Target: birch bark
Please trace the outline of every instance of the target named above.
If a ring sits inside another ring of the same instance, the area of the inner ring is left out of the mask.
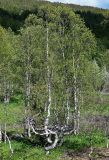
[[[47,26],[46,39],[46,50],[47,64],[47,80],[48,94],[48,102],[47,111],[47,115],[45,121],[45,131],[47,134],[47,130],[49,123],[49,121],[51,113],[51,79],[50,74],[49,59],[49,29]]]

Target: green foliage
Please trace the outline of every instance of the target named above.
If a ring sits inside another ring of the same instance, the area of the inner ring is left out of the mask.
[[[70,112],[70,126],[74,125],[75,104],[78,103],[78,114],[80,110],[83,116],[88,116],[89,114],[96,115],[100,115],[108,114],[108,104],[100,104],[102,97],[99,93],[101,90],[101,86],[105,83],[106,77],[104,72],[104,68],[108,68],[109,63],[108,60],[108,49],[105,53],[105,51],[108,46],[108,35],[107,37],[108,29],[108,21],[105,20],[108,18],[108,11],[94,10],[93,14],[90,7],[90,12],[85,10],[85,8],[81,11],[81,7],[77,8],[73,6],[73,12],[72,10],[72,6],[59,4],[54,4],[47,2],[38,2],[35,0],[30,1],[12,0],[10,2],[6,1],[0,0],[1,8],[0,23],[4,28],[0,26],[0,97],[2,102],[0,104],[0,124],[4,130],[4,123],[7,123],[7,132],[23,133],[23,128],[21,125],[25,117],[25,112],[24,103],[27,108],[29,116],[34,116],[38,126],[43,126],[45,118],[47,115],[47,109],[49,102],[51,106],[50,111],[50,125],[54,126],[58,124],[65,127],[68,111]],[[83,133],[75,136],[70,136],[65,138],[64,145],[60,149],[53,151],[51,155],[45,158],[45,151],[39,146],[34,147],[26,142],[19,142],[13,141],[13,145],[15,152],[12,158],[10,154],[10,159],[22,159],[30,160],[37,159],[41,160],[50,159],[59,159],[63,149],[81,150],[92,145],[95,146],[104,146],[104,135],[97,132],[87,134]],[[6,144],[1,144],[0,148],[4,160],[9,157],[9,151]],[[10,98],[10,103],[5,103],[6,97]],[[33,137],[32,141],[36,138],[36,142],[40,138]],[[7,16],[9,18],[8,21],[4,18]],[[49,96],[51,96],[51,103],[49,100]],[[16,32],[17,34],[13,33],[12,30]],[[12,29],[4,29],[9,27]],[[108,97],[104,97],[103,101]],[[70,107],[68,108],[67,103]],[[105,34],[103,35],[103,30]]]
[[[92,31],[96,36],[98,38],[101,40],[104,46],[109,47],[109,42],[108,44],[109,37],[108,39],[109,31],[109,23],[108,19],[109,15],[109,11],[107,10],[90,7],[82,7],[78,5],[72,5],[65,4],[67,5],[57,3],[53,4],[52,4],[49,2],[40,1],[34,0],[30,1],[20,0],[13,1],[15,0],[10,0],[10,2],[9,4],[7,0],[4,0],[6,1],[0,0],[1,11],[0,22],[3,26],[7,28],[10,27],[15,31],[16,31],[23,25],[25,20],[28,16],[29,14],[34,13],[39,17],[41,17],[44,19],[47,14],[49,15],[49,19],[53,21],[57,15],[56,13],[58,13],[57,9],[61,7],[62,8],[71,8],[75,13],[80,15],[80,17],[84,19],[86,26],[92,30]],[[8,21],[6,20],[8,17]]]
[[[99,43],[97,48],[100,48],[100,52],[98,52],[94,57],[100,65],[104,62],[103,61],[102,55],[103,57],[105,50],[102,50],[102,54],[100,57],[101,49],[102,44],[104,48],[109,48],[109,36],[108,38],[109,32],[109,23],[108,19],[109,15],[109,11],[107,10],[90,7],[83,7],[76,5],[72,5],[57,4],[53,4],[49,2],[39,1],[35,0],[29,1],[21,0],[23,1],[17,0],[16,2],[12,0],[11,0],[9,4],[7,0],[5,1],[1,0],[0,2],[1,6],[1,11],[0,9],[1,14],[0,19],[0,24],[6,28],[11,27],[14,31],[18,32],[18,31],[22,25],[23,27],[26,18],[30,15],[28,14],[34,13],[38,18],[42,18],[45,22],[47,18],[48,20],[53,22],[57,20],[58,14],[59,13],[63,12],[62,10],[66,8],[66,10],[71,9],[71,13],[72,11],[73,10],[77,15],[78,13],[83,20],[84,20],[85,24],[95,35],[98,41],[98,42],[101,41],[101,46]],[[8,22],[7,20],[8,18]]]

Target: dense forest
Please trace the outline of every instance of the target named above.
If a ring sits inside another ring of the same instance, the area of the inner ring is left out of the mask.
[[[90,7],[82,7],[78,5],[56,3],[52,3],[45,1],[31,0],[0,0],[0,160],[35,160],[33,159],[42,160],[70,160],[73,156],[74,160],[91,159],[99,160],[103,157],[108,159],[109,127],[109,11],[102,9]],[[82,156],[78,157],[79,152]]]

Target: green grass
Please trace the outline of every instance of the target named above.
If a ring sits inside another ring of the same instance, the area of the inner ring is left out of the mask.
[[[19,127],[16,126],[18,126],[22,123],[24,115],[24,110],[23,103],[19,103],[13,102],[14,103],[10,103],[8,106],[4,106],[6,105],[0,103],[0,123],[3,124],[6,122],[8,131],[15,131],[16,129],[16,127],[22,129]]]
[[[48,155],[47,156],[43,148],[36,146],[27,145],[27,144],[20,142],[12,141],[12,145],[14,150],[14,154],[12,156],[9,150],[8,144],[2,144],[1,148],[1,152],[3,160],[37,160],[35,159],[40,160],[59,160],[59,158],[62,154],[62,149],[59,149],[59,148],[52,151],[50,151],[52,152]],[[1,158],[0,160],[2,160]]]
[[[3,159],[4,160],[60,160],[60,158],[64,153],[66,151],[81,151],[87,148],[90,148],[92,142],[92,144],[93,147],[97,147],[101,148],[106,146],[105,142],[105,138],[103,134],[104,133],[96,132],[96,131],[92,133],[94,134],[89,135],[85,134],[82,134],[74,136],[75,135],[70,136],[66,136],[64,140],[64,142],[62,146],[55,149],[51,151],[49,155],[46,155],[46,151],[45,153],[44,148],[36,145],[36,146],[31,145],[33,144],[27,144],[27,143],[22,141],[18,142],[16,141],[12,141],[12,146],[14,150],[14,154],[12,156],[9,149],[8,143],[6,144],[2,143],[0,147],[1,160]],[[90,136],[92,139],[92,141],[90,144]]]
[[[82,133],[78,135],[76,135],[66,136],[64,140],[63,146],[57,148],[51,151],[49,155],[46,155],[45,150],[44,152],[44,147],[38,146],[38,144],[37,142],[35,147],[31,144],[27,143],[23,141],[12,141],[12,146],[14,150],[14,154],[12,155],[11,155],[8,143],[6,144],[2,143],[1,145],[0,143],[0,160],[61,160],[60,158],[64,153],[65,151],[72,150],[77,151],[81,151],[86,148],[89,148],[92,142],[92,146],[95,147],[106,147],[106,139],[103,133],[102,132],[94,131],[92,132],[94,133],[90,133],[90,135],[86,133]],[[23,120],[24,114],[24,105],[21,101],[19,104],[19,98],[17,99],[15,101],[15,99],[8,105],[10,106],[4,106],[3,104],[0,104],[0,122],[1,124],[5,122],[5,120],[8,126],[7,130],[10,132],[14,132],[18,133],[22,132],[22,128],[20,127],[19,127]],[[94,115],[108,115],[109,111],[109,105],[107,104],[95,104],[97,105],[93,106],[87,110],[87,114],[90,113],[91,113]],[[7,113],[7,117],[5,113],[4,107],[6,107]],[[13,124],[18,125],[18,127],[13,127],[12,128]],[[92,141],[89,140],[92,139]]]
[[[105,136],[102,132],[92,131],[94,132],[90,134],[90,135],[86,133],[82,133],[78,135],[66,136],[65,139],[63,146],[67,149],[72,149],[76,151],[81,151],[86,148],[88,148],[92,145],[94,147],[98,147],[102,148],[106,146],[105,140]]]

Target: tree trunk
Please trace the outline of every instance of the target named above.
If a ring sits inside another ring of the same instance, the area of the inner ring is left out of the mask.
[[[67,98],[66,103],[67,111],[66,124],[69,125],[70,114],[70,110],[69,99],[69,89],[67,89]]]
[[[30,137],[31,137],[30,128],[30,121],[29,123],[30,117],[30,111],[31,103],[30,105],[31,91],[31,77],[30,68],[31,64],[30,59],[30,54],[31,52],[28,48],[27,53],[26,57],[27,56],[26,58],[25,56],[25,66],[26,64],[25,68],[26,66],[25,71],[25,85],[24,83],[25,91],[25,113],[26,123],[28,123],[24,125],[26,125],[26,129],[24,126],[24,132],[26,133],[27,131],[27,136]]]
[[[26,74],[25,86],[25,105],[26,109],[29,109],[30,107],[30,75],[28,71],[27,70],[25,76]]]
[[[0,144],[2,141],[2,129],[0,124]]]
[[[10,83],[7,81],[6,80],[4,76],[4,108],[5,114],[4,127],[4,140],[5,144],[7,140],[6,136],[7,132],[7,122],[6,124],[7,118],[7,106],[9,105],[11,94],[10,96],[11,92],[10,89],[11,91]]]
[[[47,81],[48,85],[47,83],[48,91],[48,102],[47,111],[47,115],[45,121],[45,132],[47,132],[48,124],[49,126],[49,121],[51,113],[50,110],[51,112],[51,78],[50,73],[49,60],[49,39],[48,38],[49,30],[47,26],[47,33],[46,42],[47,40],[46,49],[47,63]]]
[[[67,75],[66,66],[64,66],[64,70],[65,84],[65,91],[67,96],[66,99],[66,107],[67,113],[64,114],[66,114],[65,118],[66,116],[66,125],[69,125],[70,114],[70,110],[69,99],[69,90],[68,86]],[[65,56],[64,49],[63,45],[66,45],[62,43],[62,52],[63,60],[64,64],[66,61]],[[65,32],[64,28],[64,24],[63,22],[63,26],[60,32],[60,35],[64,36]]]
[[[4,138],[5,144],[7,139],[6,137],[7,133],[6,135],[7,130],[7,126],[5,122],[4,129]]]
[[[75,64],[75,60],[73,55],[73,63],[74,73],[73,78],[74,82],[73,89],[74,103],[74,134],[77,134],[79,130],[79,109],[78,98],[78,94],[77,81],[76,73]]]
[[[9,104],[10,100],[10,95],[11,91],[10,90],[10,86],[9,82],[6,81],[5,76],[4,78],[4,104],[7,105]]]

